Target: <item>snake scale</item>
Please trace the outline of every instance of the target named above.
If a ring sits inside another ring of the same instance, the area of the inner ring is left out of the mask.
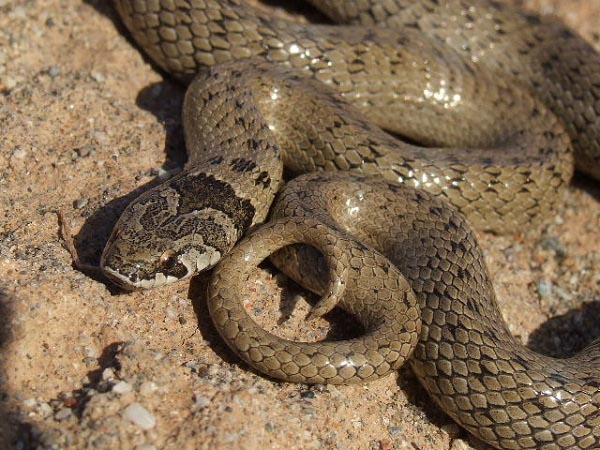
[[[125,209],[103,253],[101,264],[107,276],[126,288],[149,288],[186,278],[216,265],[208,296],[210,312],[221,335],[244,360],[269,376],[300,383],[345,383],[369,380],[385,375],[408,360],[421,383],[445,412],[470,432],[497,448],[583,449],[600,448],[600,346],[597,342],[570,359],[553,359],[530,351],[511,336],[499,312],[489,274],[470,227],[498,232],[514,231],[552,211],[576,164],[580,170],[600,179],[600,58],[590,45],[553,19],[518,12],[495,0],[315,0],[311,2],[338,25],[297,23],[275,17],[241,0],[115,0],[116,8],[133,37],[156,64],[181,81],[190,83],[182,110],[188,161],[182,173],[146,192]],[[286,341],[263,331],[240,306],[253,266],[274,252],[273,260],[290,276],[322,297],[310,313],[318,317],[338,305],[355,314],[366,333],[352,340],[309,343]],[[282,188],[283,165],[290,174],[302,174]],[[272,208],[270,223],[260,226]]]

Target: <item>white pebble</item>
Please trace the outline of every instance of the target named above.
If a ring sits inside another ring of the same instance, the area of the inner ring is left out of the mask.
[[[100,72],[99,72],[94,71],[90,73],[91,78],[96,81],[96,82],[101,83],[105,81],[105,75]]]
[[[129,420],[136,425],[145,430],[149,430],[155,427],[156,423],[156,419],[148,410],[138,403],[133,403],[126,408],[123,412],[124,417]]]
[[[124,381],[120,381],[112,387],[112,391],[118,394],[122,394],[133,391],[132,390],[132,386],[128,383]]]
[[[553,291],[553,287],[552,283],[548,280],[541,278],[536,281],[536,286],[538,293],[540,297],[547,298],[551,296]]]
[[[53,412],[52,408],[51,407],[48,403],[41,403],[38,408],[38,411],[41,416],[45,418],[50,416]]]
[[[27,151],[21,148],[18,148],[14,150],[12,156],[16,159],[24,159],[27,155]]]
[[[99,144],[106,144],[109,142],[109,138],[108,134],[104,131],[100,130],[95,130],[92,134],[93,139]]]
[[[1,79],[0,80],[0,84],[5,86],[4,87],[9,91],[13,89],[17,84],[17,80],[12,77],[6,76]]]
[[[211,400],[207,397],[197,393],[195,395],[195,402],[197,407],[201,410],[205,408],[210,404]]]
[[[54,416],[57,421],[63,421],[71,417],[72,413],[71,409],[67,408],[62,408]]]
[[[37,402],[35,398],[28,398],[30,399],[26,399],[23,403],[26,408],[30,408],[36,406],[37,404]]]
[[[150,395],[158,389],[158,387],[155,382],[147,381],[149,382],[144,382],[140,387],[140,391],[141,395],[146,396]]]

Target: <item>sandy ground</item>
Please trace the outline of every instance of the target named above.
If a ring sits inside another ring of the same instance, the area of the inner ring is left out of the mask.
[[[153,69],[127,38],[108,1],[96,0],[0,1],[0,448],[136,448],[140,450],[209,448],[364,449],[486,449],[485,445],[469,437],[433,405],[408,369],[366,386],[313,387],[273,382],[250,370],[226,348],[213,328],[203,300],[205,278],[143,293],[122,293],[92,274],[74,270],[60,239],[56,210],[63,209],[76,237],[76,247],[82,260],[94,264],[120,211],[141,189],[182,162],[179,111],[184,90]],[[600,261],[598,184],[579,175],[565,196],[560,209],[546,225],[515,237],[481,236],[504,315],[514,335],[532,347],[551,355],[568,355],[600,334]],[[308,308],[304,295],[269,267],[249,289],[255,291],[256,302],[248,307],[259,320],[282,335],[318,339],[331,329],[340,336],[347,319],[338,315],[309,326],[301,320]],[[600,0],[533,0],[524,3],[542,13],[557,13],[599,48]]]

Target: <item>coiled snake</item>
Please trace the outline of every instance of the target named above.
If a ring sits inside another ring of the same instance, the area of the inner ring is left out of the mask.
[[[596,343],[572,359],[558,360],[536,354],[512,339],[499,313],[483,257],[465,220],[479,228],[501,232],[515,229],[550,212],[572,172],[572,145],[579,169],[600,178],[600,57],[580,38],[555,21],[516,12],[497,1],[453,0],[313,1],[329,18],[347,25],[304,25],[273,18],[239,0],[115,0],[116,8],[135,39],[156,64],[186,83],[197,73],[186,94],[183,115],[188,161],[183,172],[129,204],[114,230],[102,258],[103,269],[116,282],[128,288],[148,288],[185,278],[218,264],[209,288],[209,308],[220,333],[242,358],[270,376],[291,381],[317,383],[353,382],[377,378],[400,366],[408,358],[421,383],[441,407],[463,427],[498,448],[600,448],[600,346]],[[320,316],[338,304],[357,315],[367,334],[349,341],[309,343],[288,342],[264,332],[250,319],[240,302],[252,265],[282,247],[274,258],[293,278],[323,296],[311,313]],[[358,173],[322,172],[301,176],[288,184],[280,196],[269,223],[257,229],[234,249],[234,244],[248,229],[264,221],[281,182],[284,163],[291,173],[338,170]],[[409,139],[402,143],[371,123]]]

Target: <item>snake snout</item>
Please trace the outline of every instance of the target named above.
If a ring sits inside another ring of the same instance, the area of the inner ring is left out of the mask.
[[[103,255],[101,265],[102,271],[107,278],[116,285],[121,288],[128,291],[133,291],[141,288],[139,284],[142,278],[138,272],[129,268],[116,268],[114,264],[111,264],[111,257]]]

